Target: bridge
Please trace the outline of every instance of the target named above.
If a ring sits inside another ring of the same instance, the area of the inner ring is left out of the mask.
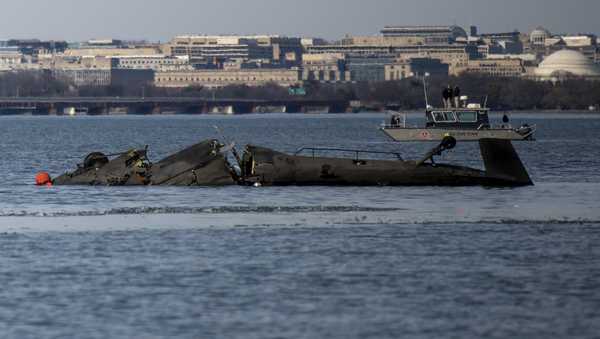
[[[15,114],[54,115],[61,115],[71,111],[84,112],[91,115],[116,114],[162,114],[169,113],[192,114],[215,113],[246,114],[251,113],[274,112],[299,113],[317,112],[340,113],[347,112],[350,106],[349,101],[337,100],[279,99],[272,100],[264,99],[251,99],[219,98],[211,99],[195,97],[8,97],[0,97],[0,115]]]

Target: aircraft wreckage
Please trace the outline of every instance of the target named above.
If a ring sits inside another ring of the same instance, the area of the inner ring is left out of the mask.
[[[97,152],[89,154],[77,168],[52,180],[46,172],[36,175],[36,185],[96,185],[119,186],[142,185],[199,186],[243,185],[262,186],[316,185],[327,186],[467,186],[512,187],[534,185],[510,140],[482,139],[479,143],[485,170],[455,165],[435,163],[434,158],[456,147],[456,139],[448,137],[418,160],[404,160],[398,153],[372,152],[352,150],[357,156],[352,158],[322,157],[315,155],[324,151],[349,151],[338,149],[306,148],[294,154],[288,154],[257,146],[247,145],[241,157],[233,146],[227,146],[216,140],[208,140],[192,146],[155,163],[148,160],[148,149],[133,149],[123,153],[108,155]],[[360,157],[367,153],[394,155],[397,160],[373,160]],[[235,160],[234,165],[227,159],[230,152]]]

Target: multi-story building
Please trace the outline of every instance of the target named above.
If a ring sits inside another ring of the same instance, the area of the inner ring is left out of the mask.
[[[362,46],[385,46],[389,47],[400,46],[418,46],[426,44],[426,38],[419,36],[392,36],[388,37],[382,36],[350,36],[343,39],[342,38],[341,45]]]
[[[39,67],[43,70],[49,70],[56,78],[63,78],[71,82],[76,86],[107,86],[111,84],[111,59],[106,57],[95,57],[91,56],[81,57],[75,57],[62,55],[46,54],[39,56]]]
[[[392,64],[385,66],[385,80],[388,81],[400,80],[412,77],[422,77],[426,75],[448,75],[449,66],[437,59],[423,58],[399,58]]]
[[[459,37],[466,37],[467,35],[466,31],[462,28],[457,26],[387,26],[380,31],[384,37],[419,37],[424,38],[426,44],[448,44],[454,42]]]
[[[111,69],[70,69],[56,69],[52,70],[53,76],[59,79],[64,79],[71,82],[76,86],[107,86],[111,84]]]
[[[202,60],[208,62],[222,62],[230,60],[266,60],[278,64],[300,64],[303,49],[301,38],[294,38],[264,35],[250,36],[205,36],[193,35],[191,36],[176,36],[170,43],[165,46],[165,50],[173,56],[187,56],[192,60]]]
[[[308,47],[318,45],[327,45],[328,43],[324,39],[318,38],[312,38],[304,37],[306,38],[301,38],[301,45],[304,53]]]
[[[473,56],[474,58],[479,56],[478,47],[473,45],[435,45],[413,46],[367,46],[345,45],[337,44],[339,45],[312,46],[308,47],[308,52],[312,54],[342,54],[348,56],[376,57],[379,56],[393,59],[397,57],[414,58],[427,58],[438,59],[450,66],[450,75],[456,75],[467,69],[468,60]]]
[[[288,87],[299,83],[299,70],[277,69],[238,69],[236,70],[205,70],[183,71],[172,71],[156,72],[154,82],[156,87],[178,87],[201,86],[214,88],[232,85],[237,85],[258,86],[270,83],[275,83],[281,86]]]
[[[36,57],[40,54],[55,53],[60,53],[64,52],[68,45],[65,41],[43,41],[36,39],[14,39],[6,41],[6,46],[11,47],[16,47],[22,54]]]
[[[301,79],[305,81],[329,81],[333,82],[338,81],[345,81],[350,78],[348,73],[346,71],[346,62],[344,54],[303,54],[302,74]]]
[[[100,48],[96,46],[88,47],[78,46],[80,47],[66,49],[62,55],[73,57],[106,57],[139,56],[161,56],[161,51],[156,47],[125,48],[117,47],[104,47]]]
[[[122,56],[112,57],[112,67],[119,69],[146,69],[158,71],[165,70],[191,70],[192,68],[188,57],[174,57],[162,55],[139,55],[135,56],[131,55],[132,56]]]
[[[407,58],[416,59],[414,58],[440,60],[441,63],[448,65],[448,73],[451,75],[458,75],[467,69],[469,60],[471,59],[469,54],[463,49],[443,50],[445,49],[430,49],[432,50],[412,51],[400,54],[402,58]]]
[[[23,63],[24,55],[15,47],[0,47],[0,71],[12,70],[18,67]]]
[[[385,66],[394,63],[396,56],[392,54],[386,55],[371,55],[367,56],[359,55],[350,55],[346,56],[346,70],[349,75],[349,80],[360,82],[372,82],[385,81]]]
[[[524,65],[523,60],[515,58],[507,58],[505,59],[473,60],[468,61],[468,67],[465,71],[469,73],[480,74],[493,77],[522,77],[526,72]]]
[[[491,33],[479,34],[478,36],[487,46],[488,44],[490,50],[489,53],[494,54],[519,54],[523,53],[524,48],[523,44],[521,40],[521,33],[517,31],[512,32],[498,33]]]
[[[73,56],[57,54],[45,54],[39,56],[38,64],[44,69],[73,68],[106,69],[110,69],[112,63],[110,57],[98,56]]]

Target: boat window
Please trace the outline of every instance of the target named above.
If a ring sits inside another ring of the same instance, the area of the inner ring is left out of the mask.
[[[455,113],[457,117],[459,122],[477,122],[477,112],[475,111],[460,111]]]
[[[433,112],[432,114],[435,121],[436,122],[454,122],[457,120],[456,119],[453,112],[449,111],[445,112]]]

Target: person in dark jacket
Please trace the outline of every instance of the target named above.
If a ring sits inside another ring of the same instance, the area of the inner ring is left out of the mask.
[[[460,87],[456,86],[454,89],[453,96],[454,94],[454,104],[456,108],[459,108],[460,106],[460,98],[461,92]]]
[[[444,89],[442,93],[443,102],[444,104],[444,108],[450,108],[451,106],[451,100],[453,92],[453,91],[450,85],[448,85],[447,88]]]

